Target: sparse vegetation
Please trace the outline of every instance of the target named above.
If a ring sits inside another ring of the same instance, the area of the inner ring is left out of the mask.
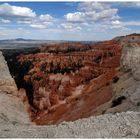
[[[125,96],[121,96],[117,98],[112,101],[112,106],[110,107],[114,107],[121,104],[124,99],[125,101],[126,97]]]
[[[118,76],[114,76],[112,79],[113,83],[117,83],[119,79],[119,77]]]

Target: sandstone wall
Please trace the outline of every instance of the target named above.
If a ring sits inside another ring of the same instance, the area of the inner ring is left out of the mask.
[[[18,91],[14,80],[11,76],[6,62],[2,54],[2,52],[0,52],[0,121],[1,125],[3,122],[4,124],[9,122],[14,124],[17,123],[21,123],[28,124],[30,123],[28,115],[26,110],[23,104],[17,96]]]
[[[122,52],[121,61],[120,59],[122,69],[126,71],[130,70],[131,71],[133,76],[136,80],[140,80],[140,45],[137,43],[130,43],[128,44],[129,43],[125,44],[122,50]]]
[[[12,93],[16,93],[17,89],[14,79],[11,77],[8,66],[7,67],[7,63],[4,58],[2,54],[2,52],[0,52],[0,91],[6,92],[10,94]]]

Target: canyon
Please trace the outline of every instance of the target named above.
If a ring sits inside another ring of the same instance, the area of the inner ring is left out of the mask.
[[[140,34],[132,34],[127,36],[117,37],[108,41],[89,43],[74,42],[52,43],[53,44],[45,43],[39,47],[30,49],[26,51],[15,52],[15,51],[0,50],[4,53],[0,53],[1,66],[1,80],[0,78],[1,102],[5,107],[0,107],[2,124],[5,120],[5,115],[9,123],[26,124],[30,126],[34,124],[41,125],[50,125],[50,129],[53,129],[52,124],[58,125],[59,128],[71,125],[71,123],[81,123],[82,119],[85,123],[89,121],[87,118],[91,119],[90,121],[90,125],[92,124],[92,120],[100,121],[100,116],[105,117],[103,120],[106,125],[105,121],[111,117],[118,118],[114,115],[116,114],[121,118],[117,121],[125,121],[124,117],[131,117],[128,119],[131,124],[131,119],[134,113],[137,120],[139,123],[140,100],[140,45]],[[109,137],[109,135],[103,135],[105,130],[102,131],[102,124],[98,124],[101,128],[102,134],[98,135],[102,137],[106,136]],[[72,124],[73,128],[81,126]],[[137,130],[139,130],[139,124],[137,122]],[[32,129],[36,129],[40,132],[39,127]],[[96,133],[92,136],[98,137]],[[139,136],[140,134],[138,133],[135,135]],[[97,128],[92,129],[97,131]],[[5,111],[4,108],[8,108]],[[73,132],[75,136],[77,134]],[[49,131],[48,126],[47,129]],[[115,137],[115,135],[111,136]]]
[[[18,57],[18,61],[22,68],[26,66],[27,73],[23,77],[21,82],[27,90],[27,95],[29,98],[30,105],[31,105],[33,110],[30,116],[32,120],[38,124],[51,124],[58,123],[62,121],[68,121],[75,120],[79,118],[86,117],[96,114],[95,108],[109,101],[113,96],[111,90],[112,90],[110,85],[113,81],[111,80],[119,78],[115,75],[120,71],[118,69],[119,65],[121,46],[115,41],[108,41],[103,43],[87,47],[87,45],[75,44],[72,43],[68,44],[60,44],[44,46],[48,49],[48,46],[55,51],[57,50],[57,52],[48,53],[44,47],[43,45],[40,52],[36,54],[22,55]],[[62,50],[61,47],[65,49],[66,50]],[[80,50],[83,48],[84,52]],[[86,51],[84,47],[87,49]],[[68,53],[65,52],[68,51]],[[24,72],[18,72],[23,73]]]

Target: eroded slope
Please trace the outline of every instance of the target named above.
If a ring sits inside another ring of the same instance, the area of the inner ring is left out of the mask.
[[[111,112],[113,113],[125,111],[130,110],[139,110],[139,90],[139,64],[140,60],[139,55],[139,35],[130,35],[125,37],[116,38],[112,40],[93,44],[68,43],[52,44],[45,44],[40,48],[40,52],[37,52],[33,54],[21,55],[17,56],[17,62],[13,64],[16,69],[15,74],[16,72],[15,79],[19,90],[18,95],[28,107],[28,112],[31,120],[37,124],[57,124],[64,121],[72,121],[76,120],[80,118],[84,118],[95,115],[98,115]],[[29,102],[30,106],[28,106]]]
[[[121,47],[117,41],[112,40],[101,43],[93,44],[89,47],[89,44],[87,51],[69,51],[66,53],[62,52],[61,46],[57,45],[57,52],[50,53],[45,51],[49,49],[44,49],[45,52],[41,52],[36,54],[22,55],[18,58],[19,63],[20,61],[21,69],[25,68],[24,74],[21,80],[22,86],[26,88],[27,95],[30,99],[29,101],[32,106],[30,116],[32,120],[38,124],[50,124],[59,123],[62,121],[71,121],[80,118],[86,117],[97,114],[96,109],[99,106],[111,100],[113,96],[112,87],[112,83],[117,82],[118,77],[116,75],[119,71],[121,52]],[[79,44],[75,48],[81,47]],[[68,44],[67,48],[72,44]],[[64,47],[65,45],[59,44]],[[52,47],[50,44],[50,48]],[[53,47],[54,50],[54,44]],[[66,49],[67,50],[71,49]]]

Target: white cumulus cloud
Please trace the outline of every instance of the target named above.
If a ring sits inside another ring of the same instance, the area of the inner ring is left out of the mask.
[[[5,4],[1,4],[0,7],[0,16],[14,17],[12,16],[17,17],[35,17],[36,15],[34,11],[33,13],[33,10],[29,8],[26,7],[14,6],[7,3],[3,3]]]
[[[81,29],[81,27],[77,26],[72,25],[74,24],[66,23],[62,23],[61,26],[62,28],[68,31],[72,31],[70,32],[76,31],[80,31]]]
[[[54,18],[50,15],[49,14],[45,14],[37,15],[31,8],[25,7],[16,6],[6,3],[0,5],[0,17],[3,19],[0,19],[0,22],[3,23],[8,23],[13,22],[14,24],[16,23],[18,25],[23,25],[34,28],[42,29],[47,28],[51,25],[52,25],[53,21]]]
[[[41,15],[39,16],[40,20],[48,22],[50,22],[54,19],[53,18],[51,15],[47,14],[43,15]]]
[[[80,12],[76,12],[74,13],[69,13],[64,16],[65,17],[67,21],[74,22],[80,22],[84,21],[85,15],[85,13]]]
[[[64,16],[66,20],[66,21],[71,22],[86,22],[90,21],[91,22],[95,22],[107,20],[109,21],[113,19],[114,20],[118,19],[119,17],[117,13],[118,11],[118,9],[112,8],[110,4],[110,3],[88,2],[83,2],[85,3],[80,3],[79,6],[79,11],[72,13],[68,13]]]
[[[52,16],[48,14],[44,14],[46,15],[40,15],[40,16],[35,18],[35,19],[30,22],[30,27],[39,29],[43,29],[47,28],[52,25],[53,25],[54,20]]]
[[[89,12],[90,11],[99,11],[103,10],[108,9],[112,6],[111,5],[110,3],[98,2],[81,2],[83,3],[79,3],[79,5],[78,9],[81,11]]]

